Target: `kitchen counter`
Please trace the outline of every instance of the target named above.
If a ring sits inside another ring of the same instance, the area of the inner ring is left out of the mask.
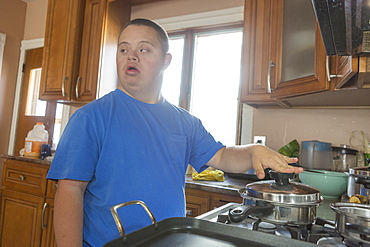
[[[238,190],[241,188],[245,187],[246,184],[256,181],[256,180],[245,179],[235,178],[230,178],[226,173],[225,176],[225,181],[221,182],[217,181],[203,181],[193,180],[191,174],[187,175],[186,174],[185,183],[186,188],[201,190],[211,192],[223,194],[228,195],[239,196]]]
[[[217,181],[197,181],[193,180],[191,174],[186,175],[185,182],[185,187],[187,188],[200,190],[222,194],[228,195],[239,196],[238,189],[245,187],[246,184],[256,181],[256,180],[249,178],[236,178],[230,177],[225,173],[225,181],[221,182]],[[330,208],[330,204],[336,202],[340,201],[340,198],[336,199],[329,198],[324,198],[324,202],[318,207],[317,216],[326,219],[331,220],[335,220],[335,213]],[[21,156],[9,155],[1,155],[2,158],[6,159],[10,159],[28,162],[38,164],[46,165],[50,165],[51,163],[50,161],[31,158]]]
[[[32,163],[46,165],[50,166],[51,162],[46,160],[42,160],[40,159],[27,157],[23,156],[9,155],[4,154],[0,156],[3,157],[1,158],[8,159],[17,160]]]

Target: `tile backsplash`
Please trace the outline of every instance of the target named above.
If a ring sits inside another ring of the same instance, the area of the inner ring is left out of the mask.
[[[365,132],[370,141],[370,109],[253,109],[252,118],[252,136],[257,135],[262,135],[267,136],[266,145],[272,149],[277,150],[291,141],[296,138],[299,143],[306,140],[317,140],[332,143],[332,146],[338,146],[341,144],[345,144],[349,145],[349,139],[352,131],[357,130],[361,130]],[[249,129],[249,126],[243,127],[244,128]],[[249,121],[242,121],[245,123]]]

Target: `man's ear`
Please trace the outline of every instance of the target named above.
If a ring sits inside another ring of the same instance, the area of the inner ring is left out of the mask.
[[[164,62],[164,69],[167,69],[168,67],[171,63],[172,59],[172,55],[170,53],[166,53],[165,55]]]

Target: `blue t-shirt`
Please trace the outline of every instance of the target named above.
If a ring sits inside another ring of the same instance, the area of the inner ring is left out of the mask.
[[[196,170],[201,171],[207,168],[206,164],[223,145],[215,140],[204,128],[200,120],[191,115],[186,111],[171,104],[164,100],[157,104],[149,104],[139,101],[116,89],[116,90],[76,111],[69,120],[61,139],[47,177],[54,180],[67,179],[89,181],[84,198],[84,227],[83,231],[85,246],[100,246],[120,236],[110,211],[110,207],[125,202],[136,200],[144,201],[158,221],[171,217],[185,216],[185,198],[184,193],[185,175],[188,164],[192,165]],[[139,205],[130,205],[118,210],[126,234],[151,224],[149,217]]]

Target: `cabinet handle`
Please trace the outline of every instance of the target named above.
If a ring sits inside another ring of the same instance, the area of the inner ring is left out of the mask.
[[[42,218],[41,223],[42,223],[41,227],[43,231],[47,226],[47,224],[44,224],[45,216],[46,208],[48,207],[48,203],[44,203],[42,211]]]
[[[186,210],[186,215],[191,216],[193,215],[193,211],[191,210]]]
[[[20,180],[26,180],[26,177],[22,175],[19,176]]]
[[[81,77],[78,77],[77,80],[75,89],[76,99],[79,98],[79,89],[78,91],[80,80],[81,82]]]
[[[329,83],[331,80],[331,78],[339,78],[344,76],[342,75],[338,75],[330,74],[330,69],[329,56],[326,56],[326,69],[327,79]]]
[[[62,89],[61,87],[62,91],[62,96],[65,97],[66,96],[65,91],[65,83],[67,79],[68,81],[68,77],[66,76],[64,76],[64,78],[62,82]]]
[[[276,66],[275,65],[272,61],[273,60],[270,60],[268,69],[267,82],[267,92],[270,94],[271,93],[273,89],[271,87],[271,68]]]

